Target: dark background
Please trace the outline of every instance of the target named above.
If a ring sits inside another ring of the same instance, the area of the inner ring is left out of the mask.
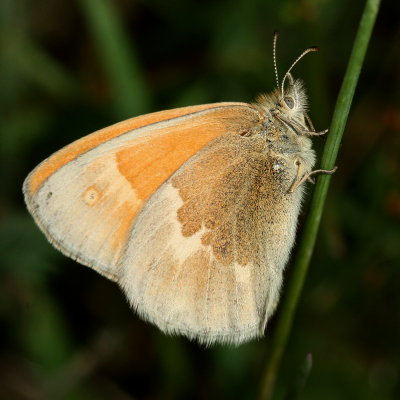
[[[279,28],[278,59],[281,74],[305,47],[318,44],[322,51],[309,55],[295,67],[294,75],[305,80],[310,100],[310,114],[318,130],[328,127],[363,8],[364,1],[332,0],[271,1],[249,0],[200,1],[2,0],[0,4],[1,29],[0,34],[1,169],[0,240],[0,399],[253,399],[256,394],[276,317],[271,322],[265,339],[234,348],[219,347],[205,349],[184,339],[167,337],[141,320],[130,310],[118,287],[96,273],[65,258],[50,246],[24,207],[20,186],[28,172],[48,155],[77,138],[128,117],[173,107],[219,101],[252,101],[258,93],[273,89],[272,31]],[[278,384],[278,398],[283,398],[295,380],[307,353],[313,353],[313,366],[302,399],[400,399],[400,213],[399,166],[400,118],[399,89],[400,51],[399,7],[397,1],[384,1],[366,58],[337,162],[339,169],[334,175],[308,279],[297,312]],[[325,139],[315,138],[315,147],[320,152]],[[300,221],[308,210],[305,204]]]

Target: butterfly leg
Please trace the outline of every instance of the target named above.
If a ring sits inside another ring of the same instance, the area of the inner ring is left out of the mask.
[[[304,170],[302,163],[298,160],[296,163],[298,167],[297,171],[296,176],[291,186],[288,191],[289,193],[293,193],[300,185],[306,181],[308,181],[312,183],[315,183],[313,176],[321,173],[330,175],[334,173],[337,169],[336,165],[332,170],[317,169],[306,174],[303,174],[303,168]]]
[[[325,129],[325,130],[317,132],[313,131],[307,131],[306,134],[310,136],[320,136],[325,135],[328,131],[328,129]]]

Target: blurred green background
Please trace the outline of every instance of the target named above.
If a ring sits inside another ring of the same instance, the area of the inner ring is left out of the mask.
[[[240,0],[204,1],[52,0],[0,0],[1,164],[2,177],[0,212],[0,399],[253,399],[257,392],[275,318],[270,321],[265,339],[234,348],[218,347],[206,349],[181,338],[169,338],[133,314],[117,286],[89,269],[67,259],[50,246],[25,209],[21,191],[22,181],[32,168],[50,154],[74,140],[100,128],[138,114],[181,106],[218,101],[252,101],[258,93],[273,89],[272,31],[279,28],[278,61],[281,75],[303,48],[319,44],[321,52],[307,56],[294,70],[294,75],[305,80],[310,100],[310,114],[318,130],[328,126],[364,4],[362,0],[306,0],[294,1]],[[339,168],[333,179],[315,253],[278,382],[277,399],[287,399],[308,352],[313,356],[313,368],[301,398],[306,399],[400,399],[400,390],[400,94],[399,85],[400,57],[399,2],[386,0],[382,6],[357,91],[337,163]],[[320,151],[325,139],[315,138],[315,147]],[[308,210],[305,204],[301,221]]]

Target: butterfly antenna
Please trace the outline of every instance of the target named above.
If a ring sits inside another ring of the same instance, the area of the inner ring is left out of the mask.
[[[278,31],[274,31],[273,42],[273,60],[275,75],[277,87],[279,90],[279,79],[277,65],[276,48],[277,44],[277,40],[279,35]]]
[[[307,54],[311,52],[319,51],[319,47],[310,47],[303,51],[292,64],[284,76],[284,77],[281,84],[281,90],[282,98],[284,95],[284,84],[286,79],[290,72],[297,63]]]

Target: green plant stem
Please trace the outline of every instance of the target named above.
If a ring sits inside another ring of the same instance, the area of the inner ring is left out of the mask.
[[[303,286],[314,247],[324,205],[331,177],[327,175],[322,175],[318,177],[311,203],[310,211],[306,221],[303,235],[295,258],[291,277],[273,337],[271,343],[271,352],[261,382],[260,399],[265,400],[271,399],[282,358],[291,329],[296,308]],[[332,169],[335,163],[341,140],[358,80],[381,0],[367,0],[356,36],[348,65],[335,108],[330,129],[322,157],[321,168],[326,169]]]
[[[111,0],[80,0],[81,9],[86,18],[98,50],[100,59],[107,75],[113,97],[113,103],[116,116],[120,118],[126,118],[142,114],[149,111],[150,98],[148,90],[145,84],[144,76],[132,41],[128,36],[123,27],[115,5]]]

